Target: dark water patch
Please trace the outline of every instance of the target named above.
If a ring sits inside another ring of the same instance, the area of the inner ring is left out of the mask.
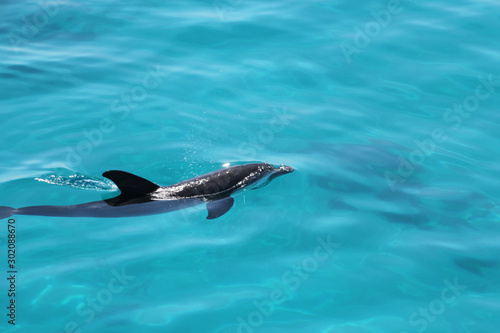
[[[209,91],[209,95],[210,95],[215,98],[230,99],[234,99],[237,97],[236,96],[231,90],[223,88],[216,88]]]
[[[176,40],[182,43],[193,45],[202,46],[214,47],[228,42],[232,35],[226,31],[219,29],[198,26],[196,27],[191,27],[180,33],[175,37]]]
[[[379,212],[379,214],[385,217],[389,222],[394,223],[403,224],[407,224],[419,227],[423,227],[431,222],[431,218],[422,213],[416,214],[405,214],[385,212]]]
[[[16,72],[19,72],[27,74],[45,74],[45,71],[42,70],[35,67],[22,65],[12,65],[8,67],[8,68]]]
[[[486,269],[493,268],[498,266],[498,261],[491,260],[477,259],[469,257],[458,257],[453,259],[453,262],[459,267],[472,273],[483,276]]]
[[[11,78],[13,79],[18,77],[14,74],[8,73],[0,73],[0,77],[5,78]]]

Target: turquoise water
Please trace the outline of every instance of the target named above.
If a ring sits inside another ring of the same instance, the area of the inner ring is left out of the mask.
[[[323,333],[408,332],[497,332],[500,325],[500,242],[498,106],[500,102],[500,5],[493,1],[284,1],[280,2],[237,0],[157,2],[87,1],[1,1],[0,111],[2,116],[0,175],[0,205],[16,207],[89,202],[117,194],[116,187],[100,175],[110,169],[126,170],[165,186],[236,162],[255,161],[292,165],[296,172],[277,179],[264,188],[236,195],[234,208],[218,220],[207,221],[204,206],[156,216],[101,219],[14,216],[16,229],[16,326],[7,323],[7,219],[1,221],[1,332],[319,332]]]

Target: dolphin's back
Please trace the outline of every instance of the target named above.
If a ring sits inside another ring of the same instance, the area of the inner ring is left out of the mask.
[[[259,178],[259,173],[266,169],[267,164],[262,163],[254,163],[243,165],[230,167],[218,170],[162,188],[159,193],[154,195],[158,200],[164,196],[184,198],[210,197],[212,199],[225,197],[241,188],[247,186],[255,181]]]

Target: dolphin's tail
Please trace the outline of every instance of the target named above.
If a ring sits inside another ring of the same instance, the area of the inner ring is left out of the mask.
[[[15,214],[16,209],[11,207],[5,206],[0,206],[0,219],[8,218],[9,217]]]

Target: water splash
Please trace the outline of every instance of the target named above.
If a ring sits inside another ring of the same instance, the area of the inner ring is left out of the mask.
[[[64,170],[63,173],[71,173],[69,174],[50,174],[44,175],[40,177],[36,177],[35,180],[49,184],[70,187],[78,189],[86,190],[101,191],[114,191],[118,190],[117,186],[110,180],[93,177],[85,175],[79,173],[75,173],[68,170]]]

